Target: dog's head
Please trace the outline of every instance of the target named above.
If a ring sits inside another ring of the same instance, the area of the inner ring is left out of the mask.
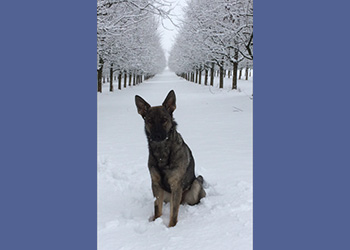
[[[151,107],[144,99],[137,95],[135,97],[135,101],[137,108],[139,114],[141,115],[145,122],[145,128],[146,134],[149,140],[157,142],[163,141],[167,139],[171,131],[176,125],[173,119],[172,113],[176,108],[176,98],[175,93],[172,89],[168,94],[164,101],[162,105],[160,106]]]

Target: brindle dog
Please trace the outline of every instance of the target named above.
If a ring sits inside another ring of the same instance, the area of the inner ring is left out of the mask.
[[[203,176],[195,177],[194,168],[195,163],[191,151],[181,136],[176,129],[177,124],[174,120],[172,114],[176,107],[176,97],[174,91],[171,90],[161,106],[152,107],[143,99],[139,96],[135,95],[135,102],[139,113],[145,121],[145,131],[148,141],[149,153],[148,166],[151,177],[153,194],[156,199],[154,204],[155,210],[153,221],[162,215],[163,201],[170,202],[170,217],[169,228],[176,225],[180,203],[186,203],[190,205],[196,205],[206,194],[203,188]]]

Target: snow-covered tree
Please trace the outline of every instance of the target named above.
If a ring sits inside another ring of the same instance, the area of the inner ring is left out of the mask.
[[[205,73],[206,80],[210,68],[211,72],[211,85],[213,80],[215,67],[219,67],[220,75],[219,87],[223,88],[223,80],[225,69],[228,65],[232,66],[233,77],[232,88],[237,89],[237,77],[238,63],[244,60],[253,60],[253,9],[252,0],[190,0],[185,11],[185,18],[170,54],[169,59],[169,67],[179,75],[185,77],[186,79],[193,80],[193,74],[204,69]]]
[[[124,87],[126,84],[126,76],[129,76],[129,84],[131,84],[130,76],[134,75],[134,82],[138,83],[142,81],[143,76],[150,76],[159,73],[165,66],[165,56],[160,44],[160,38],[157,31],[158,23],[155,15],[166,18],[169,16],[170,4],[159,2],[156,0],[98,0],[97,5],[97,51],[98,65],[97,69],[98,73],[98,91],[102,92],[101,83],[103,72],[107,73],[106,67],[108,67],[108,72],[110,80],[110,91],[113,91],[113,73],[117,71],[118,77],[118,88],[121,89],[121,79],[124,74]]]

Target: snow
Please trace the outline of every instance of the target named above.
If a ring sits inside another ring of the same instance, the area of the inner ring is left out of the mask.
[[[133,249],[227,249],[243,250],[252,249],[252,101],[252,80],[238,80],[238,91],[230,90],[231,79],[225,78],[225,85],[224,89],[196,84],[186,81],[166,69],[163,73],[137,86],[129,87],[120,91],[108,92],[108,83],[103,85],[103,93],[98,94],[98,250]],[[178,130],[193,152],[196,172],[204,177],[207,196],[197,206],[181,205],[176,227],[168,228],[170,209],[168,204],[164,205],[162,217],[153,222],[148,221],[153,214],[153,200],[150,177],[147,166],[148,151],[143,121],[136,109],[133,96],[139,95],[153,106],[161,104],[171,88],[175,91],[177,99],[177,108],[173,113],[178,125]]]

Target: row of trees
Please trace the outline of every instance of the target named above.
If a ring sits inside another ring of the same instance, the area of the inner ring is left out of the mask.
[[[118,89],[121,89],[122,85],[121,79],[124,78],[124,84],[125,86],[127,77],[129,78],[129,84],[131,84],[131,78],[133,78],[133,84],[140,82],[145,78],[148,78],[162,71],[166,64],[165,56],[160,43],[160,37],[157,30],[158,26],[157,17],[169,17],[170,6],[164,3],[160,3],[156,0],[97,0],[97,69],[98,91],[102,93],[102,76],[107,74],[109,75],[110,91],[113,91],[113,80],[115,77],[114,73],[117,72],[118,84]]]
[[[204,71],[204,84],[208,84],[208,76],[210,71],[210,84],[213,85],[214,75],[215,70],[219,70],[220,74],[219,87],[223,89],[224,76],[224,72],[229,69],[232,73],[232,89],[237,89],[237,78],[238,70],[244,68],[248,69],[253,67],[253,0],[189,0],[188,5],[185,9],[185,17],[169,56],[168,67],[178,75],[188,80],[201,83],[202,72]]]

